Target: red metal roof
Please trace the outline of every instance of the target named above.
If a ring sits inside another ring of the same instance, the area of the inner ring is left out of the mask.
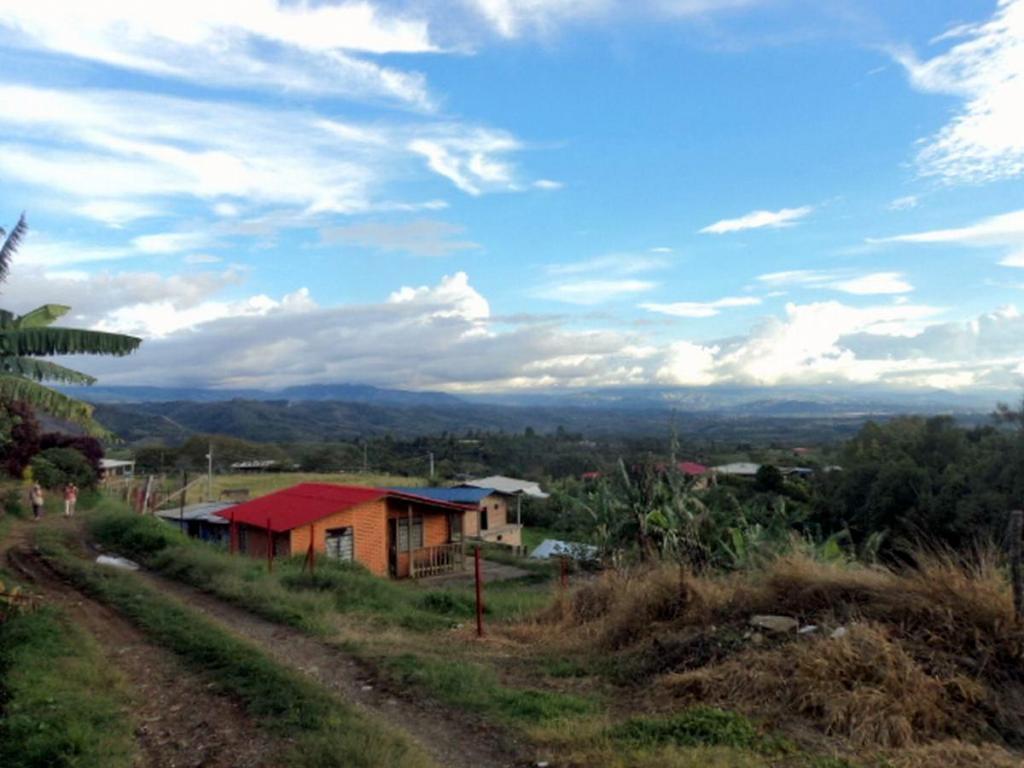
[[[465,506],[438,501],[408,493],[358,486],[317,483],[302,483],[223,510],[216,513],[227,520],[265,528],[269,524],[272,531],[283,532],[311,523],[323,518],[365,503],[385,498],[392,498],[411,501],[446,511],[450,510],[465,511]]]
[[[683,474],[691,476],[698,476],[706,474],[710,471],[707,466],[693,462],[683,461],[685,462],[679,462],[678,468]]]

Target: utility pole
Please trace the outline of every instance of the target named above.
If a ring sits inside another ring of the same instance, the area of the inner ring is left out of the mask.
[[[363,450],[363,471],[365,474],[368,470],[368,459],[367,450],[368,446],[364,441]]]
[[[434,453],[429,451],[429,475],[430,479],[434,479],[435,475]]]
[[[206,457],[208,465],[207,501],[213,501],[212,492],[212,473],[213,451],[212,441],[208,447],[208,454],[207,452]]]

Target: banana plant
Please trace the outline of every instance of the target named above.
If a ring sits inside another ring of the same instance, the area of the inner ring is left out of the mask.
[[[82,354],[124,356],[139,348],[142,339],[127,335],[56,326],[55,322],[68,313],[71,308],[60,304],[47,304],[21,315],[0,308],[0,401],[24,401],[36,408],[53,416],[79,424],[92,434],[102,436],[106,434],[102,427],[94,421],[92,406],[47,386],[45,382],[86,385],[96,382],[92,376],[41,358]],[[6,281],[12,260],[28,229],[23,213],[9,234],[0,227],[0,284]]]

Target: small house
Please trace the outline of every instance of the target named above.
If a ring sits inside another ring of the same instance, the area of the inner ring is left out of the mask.
[[[202,540],[227,545],[229,540],[229,525],[227,520],[219,514],[233,506],[233,503],[217,502],[208,502],[191,505],[176,509],[162,509],[157,511],[156,515],[168,523],[177,527],[188,536]]]
[[[459,486],[452,488],[424,487],[391,489],[463,506],[466,510],[462,518],[461,533],[468,538],[514,546],[520,546],[522,542],[521,525],[515,522],[509,523],[509,506],[515,504],[516,497],[492,489],[469,486]]]
[[[122,460],[102,458],[99,463],[102,481],[111,481],[117,479],[125,479],[133,477],[136,463],[134,460]]]
[[[314,553],[331,559],[358,562],[377,575],[398,578],[423,576],[462,570],[465,564],[461,529],[464,506],[407,492],[346,485],[303,483],[234,506],[217,513],[230,523],[230,549],[255,557],[285,557],[306,554],[311,545]]]
[[[717,474],[727,476],[755,478],[761,465],[749,462],[737,462],[728,464],[712,467],[712,471]]]

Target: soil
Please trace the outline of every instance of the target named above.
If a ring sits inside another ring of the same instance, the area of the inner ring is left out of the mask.
[[[11,571],[17,574],[43,602],[59,607],[67,617],[94,637],[106,659],[124,681],[130,697],[138,749],[137,768],[253,768],[279,765],[278,755],[282,745],[274,743],[246,714],[239,702],[211,691],[208,683],[184,667],[174,655],[151,642],[129,622],[110,608],[84,595],[62,580],[27,544],[28,532],[32,523],[15,524],[9,536],[0,545],[0,551]]]

